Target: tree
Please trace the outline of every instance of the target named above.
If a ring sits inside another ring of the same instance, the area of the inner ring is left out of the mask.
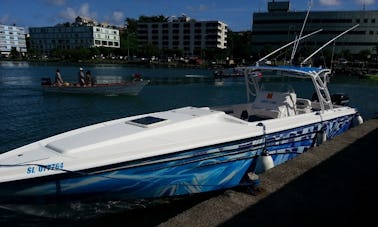
[[[349,49],[344,49],[340,52],[340,56],[346,59],[350,59],[349,60],[352,58],[352,55]]]
[[[20,57],[20,53],[17,51],[16,47],[12,47],[10,53],[9,57],[12,59],[16,59]]]
[[[135,32],[125,31],[127,32],[123,32],[120,36],[121,42],[120,50],[117,52],[122,53],[122,55],[132,56],[137,54],[138,48],[138,41],[137,36]]]
[[[228,32],[227,41],[228,47],[227,45],[228,54],[229,56],[233,56],[234,59],[249,59],[252,54],[251,37],[251,32],[232,32],[230,29]]]
[[[368,49],[364,49],[366,50],[362,50],[358,53],[357,57],[358,55],[358,59],[364,60],[368,60],[371,56],[371,51]]]
[[[138,20],[130,18],[126,18],[125,23],[127,28],[127,32],[128,34],[137,32],[137,26]]]
[[[152,16],[148,16],[142,15],[141,17],[140,15],[138,22],[166,22],[168,21],[168,17],[164,16],[165,15]]]
[[[373,47],[373,51],[376,53],[373,55],[373,59],[376,60],[378,59],[378,45],[376,45]]]
[[[144,45],[141,50],[141,55],[146,57],[159,56],[160,51],[159,51],[158,47],[152,44],[148,43],[149,44]]]

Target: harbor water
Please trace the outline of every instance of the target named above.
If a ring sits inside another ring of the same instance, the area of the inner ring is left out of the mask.
[[[92,65],[34,64],[23,62],[0,62],[0,154],[29,143],[70,130],[96,123],[139,114],[167,110],[187,106],[215,106],[245,102],[246,98],[245,87],[243,79],[227,79],[223,85],[214,83],[212,70],[202,69],[150,67],[136,67],[121,65]],[[136,96],[71,95],[59,94],[44,94],[41,88],[40,83],[42,77],[54,78],[55,69],[59,68],[65,81],[76,82],[79,67],[92,71],[92,76],[105,81],[123,81],[131,79],[131,75],[135,73],[141,73],[143,78],[152,81]],[[357,108],[365,120],[378,116],[378,82],[361,79],[352,76],[344,77],[340,76],[331,79],[329,87],[331,93],[347,93],[350,99],[350,105]],[[0,209],[0,224],[4,225],[10,221],[20,225],[31,226],[51,225],[52,220]],[[65,221],[61,221],[60,225],[70,225]]]

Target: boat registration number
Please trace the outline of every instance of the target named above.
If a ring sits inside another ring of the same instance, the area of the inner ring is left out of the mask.
[[[58,163],[54,163],[45,165],[41,165],[31,166],[27,167],[26,172],[28,174],[42,173],[42,172],[54,170],[62,170],[64,167],[64,163],[62,162]]]

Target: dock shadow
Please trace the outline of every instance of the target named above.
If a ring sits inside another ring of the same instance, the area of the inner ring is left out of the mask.
[[[376,185],[378,178],[378,154],[377,150],[378,140],[378,129],[376,129],[366,136],[358,140],[340,152],[315,167],[277,191],[222,224],[221,226],[324,226],[332,226],[369,225],[376,221],[376,208],[378,199]]]

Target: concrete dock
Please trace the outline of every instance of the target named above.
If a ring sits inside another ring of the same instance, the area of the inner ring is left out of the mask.
[[[230,190],[200,202],[157,225],[162,227],[185,226],[326,226],[375,225],[377,215],[378,197],[378,119],[371,119],[363,124],[350,130],[343,134],[314,148],[290,161],[266,172],[260,176],[262,191],[255,196],[242,191]]]

